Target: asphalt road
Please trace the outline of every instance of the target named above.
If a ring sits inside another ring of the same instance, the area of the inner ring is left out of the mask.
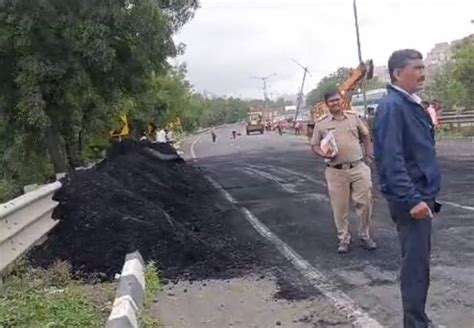
[[[289,135],[280,136],[274,133],[247,136],[243,133],[235,140],[231,139],[231,127],[218,129],[217,141],[212,144],[210,135],[204,134],[193,140],[185,148],[186,154],[222,187],[227,199],[243,209],[242,224],[234,233],[248,235],[248,230],[255,229],[258,233],[254,235],[275,246],[275,252],[267,256],[281,256],[295,272],[286,271],[291,279],[302,279],[315,288],[307,289],[326,306],[332,306],[348,320],[344,323],[357,321],[373,323],[386,327],[401,327],[401,304],[398,284],[399,250],[396,232],[385,203],[376,191],[372,235],[379,247],[374,253],[361,249],[355,237],[350,251],[347,255],[337,255],[337,240],[323,174],[324,168],[323,162],[311,153],[306,138]],[[459,141],[454,142],[444,141],[439,144],[439,155],[443,176],[443,189],[440,199],[445,202],[442,212],[433,222],[432,264],[428,312],[436,323],[447,327],[464,328],[473,328],[474,317],[474,143]],[[352,213],[352,236],[357,237],[358,218]],[[237,126],[238,132],[243,132],[243,127]],[[325,326],[345,326],[337,323]]]

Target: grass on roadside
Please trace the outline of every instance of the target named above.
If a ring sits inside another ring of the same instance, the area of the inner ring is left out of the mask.
[[[87,284],[81,280],[75,279],[71,271],[71,266],[66,262],[57,262],[47,269],[32,268],[24,264],[19,264],[14,271],[4,279],[3,290],[0,294],[0,328],[20,327],[79,328],[86,328],[103,327],[110,312],[116,289],[116,283],[103,283]]]
[[[159,272],[154,262],[149,262],[146,266],[145,271],[145,275],[146,285],[144,306],[139,318],[139,327],[144,328],[157,328],[162,327],[157,319],[153,318],[152,311],[152,307],[157,297],[158,292],[161,288],[161,285],[159,277]]]

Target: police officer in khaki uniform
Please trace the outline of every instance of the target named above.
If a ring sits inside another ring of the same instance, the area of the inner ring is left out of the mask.
[[[355,206],[356,211],[361,221],[359,231],[359,236],[364,247],[369,250],[376,250],[376,244],[370,237],[369,228],[372,217],[372,195],[371,190],[372,186],[370,169],[363,161],[363,153],[360,142],[362,139],[364,146],[367,161],[372,161],[373,153],[369,132],[366,126],[355,113],[342,110],[342,99],[338,91],[334,90],[325,94],[325,101],[330,111],[316,122],[311,143],[313,152],[325,159],[327,167],[325,172],[334,218],[339,240],[338,253],[348,253],[351,237],[349,231],[349,222],[348,218],[351,198]],[[338,150],[335,155],[330,149],[325,154],[320,146],[320,142],[329,131],[333,132]]]

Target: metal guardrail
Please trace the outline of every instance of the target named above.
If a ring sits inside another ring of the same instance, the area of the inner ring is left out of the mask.
[[[462,111],[443,111],[441,116],[449,116],[466,115],[472,115],[474,114],[474,110],[466,110]]]
[[[61,183],[57,181],[52,183],[18,197],[6,203],[0,204],[0,274],[6,269],[20,256],[34,246],[42,243],[46,234],[59,222],[52,219],[52,214],[58,202],[52,200],[54,193],[61,187]]]
[[[442,125],[455,125],[459,126],[468,125],[472,125],[474,122],[474,111],[466,111],[468,112],[458,113],[448,113],[444,114],[439,117],[440,123]]]

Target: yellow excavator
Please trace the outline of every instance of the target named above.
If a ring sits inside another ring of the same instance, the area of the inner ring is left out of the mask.
[[[119,116],[121,123],[121,127],[110,131],[109,136],[110,140],[113,141],[119,141],[119,142],[130,137],[130,133],[131,131],[127,115],[125,114]]]
[[[131,128],[129,123],[128,116],[125,114],[119,116],[121,127],[110,131],[109,133],[109,137],[111,141],[121,141],[127,139],[131,137]],[[183,131],[181,121],[178,116],[175,121],[168,124],[166,128],[171,131],[178,133],[182,133]],[[149,122],[147,125],[147,129],[146,133],[149,138],[153,140],[156,134],[157,128],[156,124],[153,122]]]
[[[338,88],[340,94],[342,99],[342,106],[343,110],[348,111],[352,110],[351,101],[352,93],[360,84],[364,79],[368,80],[372,79],[373,75],[373,60],[369,60],[365,63],[361,62],[356,69],[352,69],[350,75]],[[314,106],[311,110],[310,121],[308,124],[307,128],[308,137],[311,137],[314,129],[315,122],[317,122],[319,118],[328,113],[328,108],[324,101],[321,101]]]

